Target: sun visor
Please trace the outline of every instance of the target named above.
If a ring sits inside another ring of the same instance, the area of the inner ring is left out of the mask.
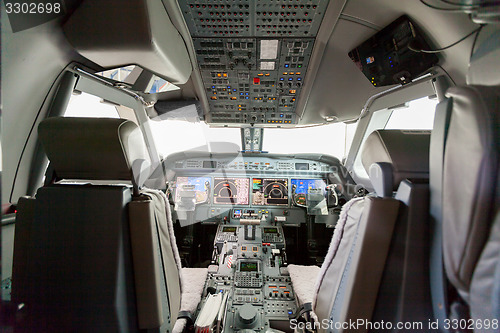
[[[155,103],[154,110],[157,114],[150,114],[150,118],[154,121],[175,120],[180,120],[192,122],[197,122],[203,119],[203,111],[199,102],[195,100],[179,100],[175,101],[158,101]]]
[[[188,52],[184,42],[177,30],[173,25],[161,1],[155,0],[130,0],[124,5],[123,1],[117,0],[104,1],[100,0],[86,0],[79,6],[63,27],[64,32],[68,40],[81,55],[101,66],[107,68],[135,64],[147,69],[175,84],[184,84],[190,77],[192,69]]]

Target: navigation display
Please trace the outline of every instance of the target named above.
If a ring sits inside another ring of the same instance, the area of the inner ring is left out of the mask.
[[[288,179],[266,178],[254,178],[252,186],[252,205],[288,205]]]
[[[214,182],[213,203],[216,204],[243,205],[249,205],[249,178],[219,178],[215,177]]]
[[[211,184],[211,177],[178,177],[176,181],[175,202],[180,201],[182,191],[195,191],[196,204],[207,201],[209,195],[209,191]]]
[[[310,188],[311,189],[321,189],[323,194],[327,193],[326,192],[325,187],[326,189],[326,185],[323,179],[291,179],[291,184],[296,186],[295,193],[296,194],[308,194]]]

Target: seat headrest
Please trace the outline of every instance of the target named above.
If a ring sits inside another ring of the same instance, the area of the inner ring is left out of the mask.
[[[474,51],[471,56],[467,76],[467,84],[472,85],[484,85],[491,86],[500,85],[500,75],[498,75],[498,60],[500,57],[500,48],[498,45],[498,40],[500,40],[500,31],[496,25],[488,25],[483,27],[478,36],[476,41]]]
[[[123,119],[54,117],[43,120],[38,127],[39,139],[45,151],[53,169],[57,177],[63,179],[110,180],[130,180],[135,184],[141,186],[143,182],[138,179],[149,176],[150,161],[147,148],[140,130],[136,123]]]
[[[429,157],[430,133],[426,131],[381,130],[376,130],[369,135],[364,144],[361,157],[363,165],[369,175],[373,186],[378,195],[386,197],[392,195],[392,191],[397,189],[401,181],[407,178],[428,178],[429,174]]]

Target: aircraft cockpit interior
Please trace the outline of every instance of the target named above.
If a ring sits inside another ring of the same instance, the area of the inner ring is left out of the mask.
[[[1,290],[0,325],[2,332],[166,332],[183,333],[396,332],[500,332],[500,237],[499,200],[500,2],[496,0],[34,0],[22,2],[6,0],[1,3],[1,199]]]

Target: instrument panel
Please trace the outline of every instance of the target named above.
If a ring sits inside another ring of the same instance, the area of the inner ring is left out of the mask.
[[[354,183],[339,161],[333,157],[319,154],[293,155],[242,153],[237,154],[221,153],[201,153],[171,155],[164,163],[165,169],[173,171],[171,180],[167,182],[175,205],[176,218],[183,226],[200,222],[204,223],[237,222],[251,223],[255,219],[268,222],[278,220],[288,225],[298,225],[305,222],[308,216],[315,216],[315,223],[325,223],[329,225],[335,223],[340,207],[351,197],[349,183]],[[332,193],[335,187],[338,193]],[[344,194],[337,189],[345,190]]]
[[[175,195],[175,201],[181,200],[181,192],[190,190],[195,192],[196,203],[202,203],[206,202],[216,205],[250,206],[291,206],[290,194],[301,195],[305,195],[313,189],[320,190],[326,197],[326,183],[324,179],[268,178],[248,178],[226,177],[193,177],[186,177],[182,176],[176,178]],[[290,183],[293,186],[298,184],[296,191],[290,187]],[[211,202],[206,199],[210,197],[214,199]],[[211,191],[211,184],[213,184],[213,190]],[[252,187],[249,186],[251,181]]]

